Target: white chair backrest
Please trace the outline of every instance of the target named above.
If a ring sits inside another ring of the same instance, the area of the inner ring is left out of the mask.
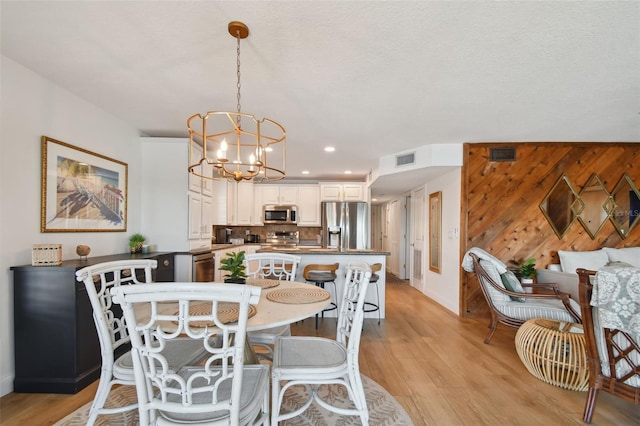
[[[336,340],[347,347],[347,354],[349,361],[353,365],[357,365],[360,339],[364,317],[364,303],[367,290],[372,273],[369,265],[364,262],[351,262],[346,267],[346,274],[344,287],[341,302],[339,305],[339,309]]]
[[[199,283],[159,283],[114,287],[112,291],[114,301],[122,306],[131,338],[133,359],[140,412],[140,425],[153,423],[160,410],[165,417],[185,420],[201,413],[228,412],[229,424],[238,424],[244,361],[244,349],[249,308],[249,304],[258,302],[262,288],[237,284]],[[204,360],[197,366],[186,366],[174,372],[160,351],[170,340],[186,337],[200,341],[206,352]],[[237,317],[225,319],[222,315],[237,307]],[[220,347],[210,345],[215,334],[222,343]],[[224,384],[231,380],[231,389]]]
[[[157,268],[157,260],[143,259],[140,260],[129,260],[106,262],[88,266],[76,271],[76,280],[84,282],[93,311],[93,316],[102,350],[103,363],[108,362],[113,363],[114,350],[124,344],[129,342],[129,336],[120,309],[113,310],[111,294],[109,290],[113,287],[132,284],[152,283],[152,269]]]
[[[256,253],[252,254],[246,254],[245,259],[246,275],[251,278],[265,278],[276,279],[286,281],[294,281],[297,273],[298,266],[301,260],[301,256],[282,253]]]

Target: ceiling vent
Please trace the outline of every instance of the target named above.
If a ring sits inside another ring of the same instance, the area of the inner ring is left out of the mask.
[[[396,167],[408,165],[413,164],[415,164],[415,152],[407,154],[401,155],[396,156]]]
[[[490,148],[490,161],[516,161],[516,152],[515,147],[504,147],[502,148]]]

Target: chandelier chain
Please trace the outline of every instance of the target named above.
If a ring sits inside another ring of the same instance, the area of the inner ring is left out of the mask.
[[[240,65],[240,33],[241,32],[237,31],[237,37],[236,35],[237,43],[237,112],[240,113],[241,111],[241,95],[240,93],[241,87],[240,76],[241,78]],[[241,119],[239,113],[237,116],[237,122],[239,128]]]

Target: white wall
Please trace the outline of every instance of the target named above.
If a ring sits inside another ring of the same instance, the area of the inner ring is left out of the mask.
[[[140,229],[140,162],[140,148],[137,130],[111,115],[5,57],[1,55],[0,72],[1,76],[0,155],[0,364],[0,396],[12,392],[14,370],[13,347],[13,275],[9,268],[14,265],[31,264],[31,245],[39,243],[62,243],[64,260],[75,258],[75,245],[84,244],[91,246],[91,256],[127,252],[128,235]],[[40,233],[41,136],[44,135],[128,163],[128,215],[127,232],[77,233]]]
[[[460,269],[461,260],[460,255],[460,246],[459,235],[461,200],[461,172],[458,168],[426,183],[426,197],[430,194],[438,191],[442,191],[442,263],[439,274],[429,269],[428,254],[428,245],[424,251],[425,257],[423,263],[424,268],[423,283],[423,293],[456,314],[460,315],[459,308]],[[453,235],[456,228],[457,234]],[[428,239],[424,242],[428,244]]]

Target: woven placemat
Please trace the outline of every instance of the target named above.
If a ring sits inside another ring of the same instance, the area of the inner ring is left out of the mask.
[[[270,292],[266,295],[268,300],[279,303],[292,304],[301,304],[318,302],[330,299],[330,293],[321,288],[310,289],[308,288],[291,288],[287,289],[277,289]]]
[[[271,279],[253,278],[247,278],[246,283],[248,285],[257,286],[262,288],[265,289],[276,287],[280,285],[280,281],[278,280]]]
[[[222,302],[218,304],[218,319],[224,324],[235,322],[238,320],[239,312],[239,305],[236,303]],[[210,315],[211,313],[211,303],[200,303],[191,305],[189,310],[191,316]],[[193,327],[199,327],[216,326],[212,321],[192,321],[188,324]],[[249,309],[248,318],[250,318],[257,313],[257,308],[253,305],[249,305]],[[174,314],[177,315],[178,311]]]

